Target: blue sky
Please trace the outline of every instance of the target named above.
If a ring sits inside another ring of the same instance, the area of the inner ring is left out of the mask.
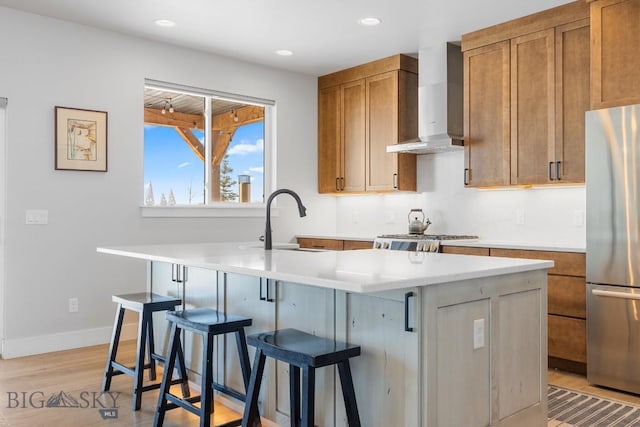
[[[189,189],[191,185],[192,204],[202,204],[204,187],[204,165],[172,127],[145,125],[144,130],[144,194],[146,198],[148,185],[152,183],[155,204],[159,205],[163,192],[166,199],[172,189],[177,204],[189,204]],[[263,202],[264,130],[263,122],[240,126],[232,138],[228,151],[229,157],[229,165],[233,168],[232,177],[235,182],[239,174],[251,175],[251,202]],[[195,135],[202,141],[204,137],[203,131],[194,131]],[[237,187],[233,191],[238,192]]]

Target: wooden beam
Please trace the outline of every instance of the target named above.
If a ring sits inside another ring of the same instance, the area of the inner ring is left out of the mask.
[[[160,109],[144,108],[144,123],[162,126],[179,127],[189,129],[204,129],[204,119],[202,115],[181,113],[178,112],[162,114]]]
[[[219,166],[227,150],[234,133],[236,132],[234,128],[233,133],[229,132],[222,131],[214,131],[214,135],[212,138],[213,147],[212,156],[212,166],[214,167]]]
[[[246,124],[258,122],[264,120],[264,107],[252,106],[247,106],[245,107],[239,108],[233,111],[223,113],[212,116],[212,129],[217,130],[231,130]],[[238,119],[236,122],[234,119],[234,112]]]
[[[191,131],[190,129],[178,127],[174,127],[176,131],[187,144],[200,159],[203,163],[205,159],[205,154],[203,145],[198,139]]]

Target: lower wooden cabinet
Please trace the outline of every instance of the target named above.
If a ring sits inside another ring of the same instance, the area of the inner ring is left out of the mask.
[[[555,367],[582,374],[586,372],[586,260],[585,253],[492,248],[445,246],[442,247],[442,253],[474,255],[496,256],[514,258],[544,259],[553,260],[556,265],[548,271],[548,345],[549,367]]]
[[[335,239],[313,238],[304,238],[298,237],[297,242],[301,248],[321,249],[328,250],[348,250],[367,249],[371,249],[373,245],[373,241],[365,240],[347,240]]]

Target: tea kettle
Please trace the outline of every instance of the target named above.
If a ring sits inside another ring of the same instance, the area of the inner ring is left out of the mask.
[[[428,217],[425,222],[425,215],[422,209],[411,209],[408,215],[409,226],[409,234],[423,234],[427,229],[431,223]],[[421,215],[422,219],[417,218]]]

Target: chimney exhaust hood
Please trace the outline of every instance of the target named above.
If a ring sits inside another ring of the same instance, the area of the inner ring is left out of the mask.
[[[386,151],[392,153],[403,153],[428,154],[451,151],[463,150],[463,57],[459,42],[450,42],[436,47],[423,48],[419,51],[418,128],[418,138],[387,146]]]

